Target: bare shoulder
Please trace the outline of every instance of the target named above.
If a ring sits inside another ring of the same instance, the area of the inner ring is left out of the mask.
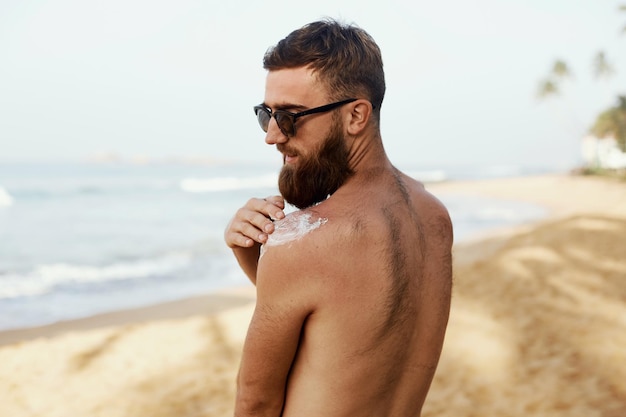
[[[439,199],[427,190],[424,184],[402,173],[403,181],[407,187],[412,201],[418,212],[422,225],[429,236],[433,239],[438,240],[446,246],[451,246],[453,242],[453,228],[451,219],[448,210]]]
[[[275,221],[275,230],[261,249],[261,255],[259,259],[257,278],[257,290],[262,291],[264,287],[276,292],[289,292],[309,297],[314,293],[310,290],[319,282],[316,278],[325,273],[325,265],[333,246],[333,241],[336,237],[336,224],[315,210],[307,209],[288,214],[284,219]]]
[[[263,248],[264,252],[270,248],[278,246],[289,246],[305,237],[312,232],[318,229],[329,220],[310,210],[303,210],[288,214],[285,218],[274,222],[275,230],[270,236]]]

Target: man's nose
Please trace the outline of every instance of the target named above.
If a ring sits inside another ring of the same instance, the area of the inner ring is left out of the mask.
[[[288,141],[288,137],[285,135],[283,133],[278,126],[276,119],[272,117],[269,122],[265,140],[266,143],[271,145],[275,144],[284,143]]]

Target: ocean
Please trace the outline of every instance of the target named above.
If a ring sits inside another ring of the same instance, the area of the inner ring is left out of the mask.
[[[277,167],[269,164],[232,163],[212,164],[154,163],[145,165],[125,163],[0,163],[0,330],[33,326],[174,300],[244,284],[247,280],[223,241],[223,232],[233,213],[250,198],[277,194]],[[439,196],[449,210],[453,221],[456,242],[470,239],[477,234],[499,227],[523,223],[546,216],[543,208],[523,203],[458,195]],[[514,167],[493,169],[456,167],[431,169],[399,167],[413,176],[424,181],[440,181],[534,174],[542,171]]]

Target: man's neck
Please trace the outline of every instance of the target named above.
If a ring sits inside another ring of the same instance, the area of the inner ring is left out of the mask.
[[[350,149],[348,164],[355,175],[359,176],[359,172],[365,172],[374,169],[383,169],[392,168],[391,164],[385,152],[380,135],[381,134],[373,134],[353,139],[352,145]]]

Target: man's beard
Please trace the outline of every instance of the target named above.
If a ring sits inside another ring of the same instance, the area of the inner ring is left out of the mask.
[[[324,200],[336,191],[353,172],[348,165],[348,150],[346,146],[339,121],[333,118],[333,125],[320,150],[307,156],[298,155],[297,163],[293,166],[285,163],[279,175],[279,190],[286,201],[299,209],[307,208]]]

